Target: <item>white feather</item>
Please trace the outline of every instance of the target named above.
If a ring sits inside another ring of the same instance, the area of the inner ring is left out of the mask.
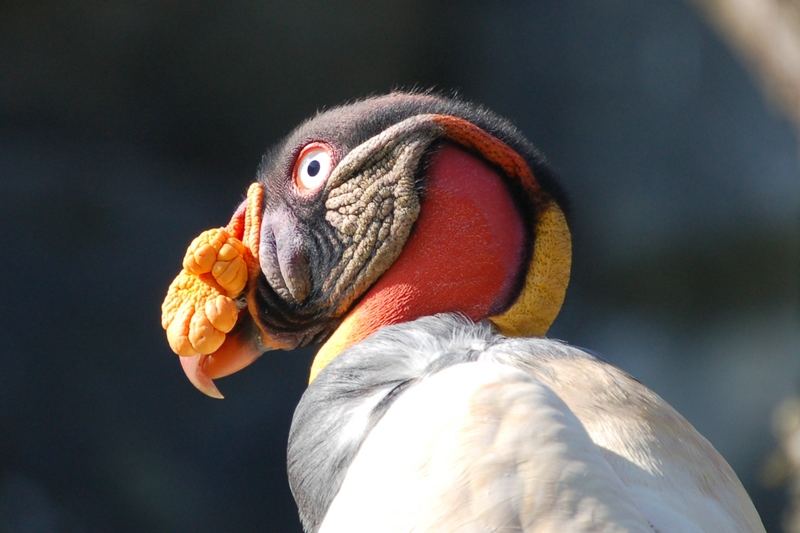
[[[476,362],[461,363],[437,372],[405,391],[366,437],[322,523],[321,532],[396,531],[478,531],[573,532],[605,531],[713,532],[764,531],[757,514],[733,471],[705,439],[657,395],[615,368],[561,343],[544,339],[529,339],[518,342],[511,340],[487,348]]]

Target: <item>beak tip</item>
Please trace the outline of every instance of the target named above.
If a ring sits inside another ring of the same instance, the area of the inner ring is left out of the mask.
[[[224,397],[210,377],[203,371],[203,363],[206,356],[200,356],[190,357],[179,357],[180,362],[183,370],[190,382],[201,392],[207,396],[219,400],[224,399]]]
[[[200,392],[202,392],[208,396],[214,399],[223,400],[224,396],[215,386],[213,391],[209,390],[204,390]]]
[[[212,380],[209,379],[207,384],[203,384],[201,387],[198,383],[193,383],[198,390],[207,396],[211,398],[220,400],[224,399],[224,395],[221,393]]]

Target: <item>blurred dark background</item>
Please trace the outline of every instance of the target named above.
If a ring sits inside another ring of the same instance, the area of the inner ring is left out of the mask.
[[[645,382],[683,413],[730,461],[752,496],[768,529],[776,532],[786,497],[782,488],[764,486],[759,473],[775,442],[770,429],[771,411],[800,385],[800,318],[798,288],[800,257],[800,172],[797,137],[728,48],[689,4],[656,1],[444,3],[417,2],[220,3],[198,2],[4,2],[0,10],[0,240],[3,259],[0,374],[0,531],[298,531],[299,527],[285,475],[285,446],[292,410],[304,388],[311,352],[269,354],[247,371],[220,382],[226,401],[206,399],[185,380],[159,326],[160,304],[190,239],[205,228],[225,224],[254,174],[261,152],[314,110],[396,87],[435,88],[481,102],[512,119],[550,158],[571,198],[575,232],[574,276],[566,305],[551,334],[597,351]]]

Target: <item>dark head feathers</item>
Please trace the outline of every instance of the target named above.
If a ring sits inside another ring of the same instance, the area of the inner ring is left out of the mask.
[[[299,125],[283,141],[265,153],[258,171],[258,178],[275,173],[288,173],[299,150],[309,142],[322,141],[330,143],[342,156],[360,144],[394,124],[417,114],[440,114],[456,116],[470,121],[515,149],[525,158],[543,189],[558,202],[562,209],[567,213],[566,198],[545,158],[511,122],[484,107],[452,97],[446,97],[428,92],[393,92],[385,95],[372,97],[325,110]]]

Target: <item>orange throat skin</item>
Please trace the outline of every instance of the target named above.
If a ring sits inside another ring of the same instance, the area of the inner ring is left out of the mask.
[[[432,157],[424,187],[421,210],[411,235],[399,257],[350,312],[315,357],[310,374],[310,381],[342,351],[383,327],[442,312],[458,312],[477,322],[506,308],[519,290],[522,264],[530,254],[526,247],[526,228],[521,214],[511,195],[511,191],[496,170],[481,159],[453,145],[446,144]]]

